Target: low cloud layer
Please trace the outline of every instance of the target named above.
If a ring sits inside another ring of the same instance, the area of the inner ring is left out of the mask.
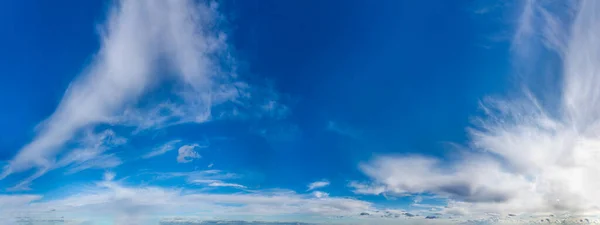
[[[300,194],[286,190],[268,190],[225,194],[211,193],[154,186],[129,186],[116,179],[115,174],[107,174],[104,179],[93,186],[86,186],[83,190],[79,190],[75,193],[56,199],[44,200],[43,196],[37,195],[22,195],[0,196],[0,206],[9,206],[0,211],[0,218],[8,220],[16,219],[10,215],[18,215],[35,217],[51,211],[53,215],[62,215],[67,219],[77,221],[88,221],[92,224],[102,224],[102,221],[107,221],[111,224],[138,224],[155,223],[164,217],[170,217],[174,215],[191,216],[200,216],[207,219],[223,216],[251,216],[309,215],[322,217],[355,215],[365,210],[374,210],[373,205],[367,202],[353,199],[322,196],[318,199],[309,194]]]

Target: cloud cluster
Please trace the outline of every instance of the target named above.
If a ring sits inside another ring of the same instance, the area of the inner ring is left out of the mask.
[[[600,83],[600,26],[600,2],[594,1],[565,2],[568,7],[561,7],[544,2],[527,1],[513,44],[513,49],[521,67],[530,67],[532,71],[540,68],[539,61],[545,62],[546,58],[531,58],[544,56],[534,46],[542,46],[545,54],[553,54],[561,61],[556,65],[543,65],[552,66],[561,74],[559,89],[551,91],[559,96],[556,103],[541,101],[539,94],[526,91],[518,98],[489,98],[481,103],[484,115],[474,120],[474,127],[468,129],[471,141],[467,148],[457,150],[457,154],[449,162],[426,156],[380,156],[360,166],[361,170],[373,180],[368,183],[351,182],[357,193],[400,195],[431,194],[447,199],[446,213],[484,215],[491,212],[503,215],[510,213],[548,214],[567,213],[582,215],[600,212],[600,181],[596,178],[600,171]],[[538,73],[538,78],[547,78]]]

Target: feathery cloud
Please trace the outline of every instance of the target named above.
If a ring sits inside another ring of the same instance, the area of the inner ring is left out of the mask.
[[[331,184],[329,183],[331,182],[324,180],[322,181],[318,181],[311,183],[308,185],[306,186],[308,187],[307,191],[309,191],[325,187]]]
[[[177,144],[181,142],[181,140],[172,140],[156,148],[152,151],[142,156],[142,158],[146,158],[144,159],[150,158],[164,154],[175,149],[176,149]]]
[[[596,62],[600,61],[600,28],[596,25],[600,20],[600,3],[596,1],[567,2],[565,11],[553,12],[558,8],[549,6],[547,2],[527,1],[514,42],[513,50],[517,52],[519,66],[528,67],[534,72],[539,62],[547,62],[561,74],[557,103],[541,102],[539,94],[525,90],[519,98],[488,98],[480,104],[485,115],[474,120],[474,126],[468,129],[471,140],[469,147],[458,152],[453,161],[445,162],[427,156],[379,156],[361,165],[361,170],[372,179],[371,183],[351,183],[357,193],[404,195],[429,193],[449,200],[445,210],[471,215],[487,215],[491,213],[517,212],[531,215],[568,213],[572,215],[587,215],[599,212],[600,196],[596,190],[600,187],[600,183],[596,177],[600,170],[598,163],[600,159],[600,88],[600,68]],[[559,64],[538,57],[547,53],[554,53],[560,60]],[[531,46],[544,46],[541,50]],[[539,73],[538,79],[543,78]]]
[[[115,2],[115,6],[111,9],[101,37],[101,47],[91,63],[69,86],[54,113],[38,126],[36,137],[21,149],[0,174],[0,180],[13,173],[23,172],[34,168],[38,171],[25,181],[29,182],[55,167],[56,156],[65,149],[65,145],[85,129],[101,124],[134,126],[143,129],[152,127],[184,122],[202,122],[210,119],[213,106],[234,100],[247,85],[234,80],[235,75],[228,69],[223,69],[220,65],[232,60],[231,55],[227,52],[226,35],[219,31],[216,4],[205,4],[187,0],[177,1],[134,1],[124,0]],[[177,81],[179,91],[173,94],[185,104],[159,104],[159,109],[136,109],[137,101],[159,84],[173,78]],[[113,158],[109,164],[115,166],[116,162]],[[100,167],[107,163],[95,163]]]

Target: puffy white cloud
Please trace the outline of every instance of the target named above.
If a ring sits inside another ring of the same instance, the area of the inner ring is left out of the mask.
[[[195,159],[201,158],[200,154],[195,151],[195,149],[199,147],[199,145],[183,145],[185,146],[181,146],[178,150],[177,162],[180,163],[188,163]]]
[[[321,181],[318,181],[311,183],[308,185],[306,186],[308,187],[307,191],[310,191],[316,189],[322,188],[327,186],[330,185],[330,182],[325,180]]]
[[[597,63],[600,59],[600,28],[596,25],[600,20],[600,3],[596,1],[582,1],[568,3],[569,7],[576,7],[574,11],[554,13],[556,8],[529,0],[525,5],[522,23],[514,43],[522,67],[539,68],[535,62],[545,62],[546,58],[530,58],[543,55],[530,46],[541,45],[546,53],[554,53],[560,61],[557,66],[552,60],[548,61],[561,75],[557,98],[552,98],[555,102],[545,100],[538,92],[524,91],[520,98],[489,98],[482,102],[481,106],[485,115],[474,119],[474,128],[468,129],[471,141],[466,149],[459,149],[448,162],[425,156],[379,156],[360,166],[361,170],[373,180],[369,183],[350,183],[357,193],[404,195],[427,193],[449,199],[445,213],[476,215],[501,214],[509,212],[533,215],[569,213],[573,215],[585,215],[598,213],[600,206],[600,181],[596,178],[600,170],[600,112],[600,68]],[[538,79],[546,78],[538,73]]]
[[[329,196],[329,194],[325,192],[318,191],[314,191],[313,193],[312,191],[313,196],[317,198],[324,198]]]

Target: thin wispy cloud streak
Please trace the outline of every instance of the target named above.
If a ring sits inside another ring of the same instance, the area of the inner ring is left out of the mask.
[[[145,159],[150,158],[162,155],[166,153],[175,149],[176,149],[177,144],[178,144],[182,141],[180,140],[172,140],[174,141],[170,141],[158,147],[157,147],[150,152],[141,157]]]
[[[54,168],[57,155],[65,149],[65,145],[84,130],[99,124],[120,124],[145,128],[179,122],[202,122],[210,119],[212,106],[236,99],[239,93],[246,85],[233,79],[233,75],[219,67],[219,57],[228,60],[232,57],[227,53],[226,36],[217,29],[219,15],[216,11],[216,4],[207,4],[190,1],[116,1],[109,15],[101,36],[101,47],[88,67],[69,86],[54,113],[38,126],[36,135],[31,142],[25,145],[3,170],[0,177],[2,179],[13,173],[18,173],[35,168],[37,172],[31,177],[23,185]],[[160,83],[175,78],[181,90],[173,94],[183,101],[185,106],[159,104],[159,107],[169,106],[158,114],[152,109],[135,109],[138,100]]]
[[[551,91],[558,94],[557,103],[552,104],[542,101],[543,97],[526,89],[521,91],[520,97],[502,98],[487,98],[480,103],[484,115],[475,119],[473,127],[469,128],[470,144],[458,151],[453,162],[445,162],[435,158],[420,156],[387,155],[378,157],[361,165],[361,170],[373,180],[369,183],[351,182],[357,193],[398,195],[431,194],[448,199],[448,205],[443,211],[448,214],[485,216],[494,213],[500,215],[514,212],[527,215],[548,214],[588,215],[600,212],[600,181],[596,178],[600,171],[600,109],[600,35],[600,1],[571,1],[562,3],[537,1],[526,1],[512,47],[518,67],[525,67],[534,72],[526,75],[544,79],[543,74],[534,74],[537,69],[552,65],[560,74],[560,89]],[[537,57],[552,54],[559,59],[560,63]],[[525,83],[521,85],[527,87],[534,84]],[[544,46],[539,49],[531,46]]]
[[[317,189],[323,188],[330,185],[330,182],[325,180],[321,181],[317,181],[309,184],[308,187],[307,191],[309,191]]]

